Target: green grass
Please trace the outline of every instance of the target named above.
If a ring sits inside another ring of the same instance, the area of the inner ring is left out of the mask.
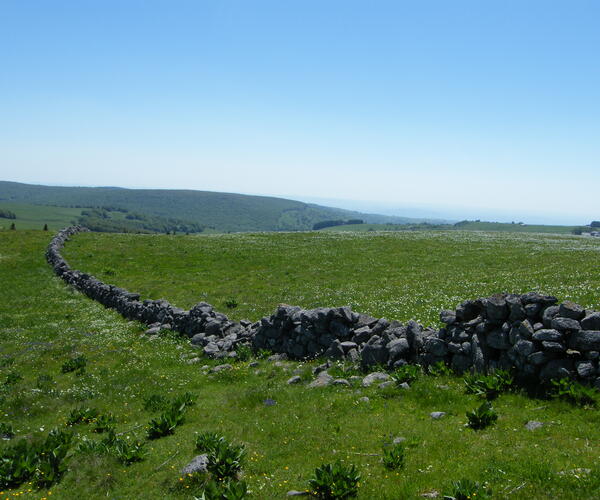
[[[164,298],[181,307],[187,308],[204,299],[234,318],[255,320],[272,313],[279,302],[308,307],[351,305],[355,310],[390,319],[408,320],[414,319],[425,324],[437,324],[440,309],[454,307],[463,300],[503,292],[519,293],[536,290],[578,302],[587,307],[598,307],[600,240],[568,236],[465,232],[346,233],[304,233],[194,236],[143,236],[80,234],[66,248],[63,255],[74,267],[152,299]],[[226,309],[225,302],[233,297],[239,305],[234,309]]]
[[[539,225],[517,224],[493,222],[486,222],[466,221],[453,226],[452,224],[431,226],[432,230],[444,229],[449,230],[474,231],[494,231],[516,233],[536,233],[559,234],[571,234],[576,226],[546,225]],[[354,224],[350,225],[343,225],[330,227],[320,230],[328,232],[362,232],[385,231],[402,231],[418,229],[427,230],[427,227],[402,224]]]
[[[28,229],[42,229],[46,223],[50,231],[55,231],[73,224],[81,214],[81,209],[53,206],[34,205],[30,204],[0,201],[0,209],[5,209],[14,212],[16,216],[15,220],[0,218],[0,230],[4,230],[8,229],[13,222],[17,230]]]
[[[599,411],[573,407],[562,401],[539,401],[517,394],[501,395],[493,404],[500,417],[494,426],[477,432],[465,427],[466,413],[481,403],[477,397],[464,394],[462,378],[421,376],[409,390],[346,388],[307,389],[305,385],[289,386],[285,383],[298,364],[289,362],[278,367],[262,359],[258,368],[250,368],[247,362],[237,363],[232,371],[208,376],[198,365],[184,362],[197,354],[185,340],[140,338],[144,326],[126,321],[64,285],[44,262],[43,253],[51,235],[46,232],[0,232],[0,298],[1,380],[11,372],[21,373],[23,379],[3,388],[3,421],[12,424],[17,438],[45,435],[52,426],[62,426],[73,407],[92,407],[116,417],[116,431],[144,441],[148,422],[160,412],[144,411],[144,399],[159,392],[170,399],[187,391],[199,397],[173,435],[148,442],[146,460],[126,467],[108,455],[74,456],[60,484],[39,492],[28,485],[2,493],[1,497],[52,498],[192,498],[188,491],[179,486],[179,471],[193,456],[197,432],[216,431],[247,447],[248,457],[243,474],[256,499],[284,498],[289,489],[303,489],[317,466],[340,459],[355,464],[362,476],[358,498],[371,499],[419,498],[421,493],[433,490],[448,492],[452,482],[462,478],[489,483],[497,498],[524,499],[593,499],[600,488],[597,445],[600,435]],[[345,278],[377,295],[382,283],[372,278],[391,259],[385,255],[396,247],[396,255],[411,254],[401,269],[410,272],[409,260],[447,269],[438,260],[444,256],[464,272],[464,280],[453,293],[463,292],[475,260],[483,260],[478,273],[499,271],[487,254],[512,247],[512,258],[500,258],[511,284],[519,284],[536,265],[544,267],[545,285],[559,293],[592,297],[598,276],[593,271],[599,246],[569,238],[509,239],[464,237],[460,240],[414,235],[408,239],[377,236],[374,240],[351,237],[329,239],[311,235],[283,235],[269,244],[265,236],[205,238],[79,235],[67,244],[72,264],[87,270],[89,252],[114,257],[115,279],[127,280],[134,291],[133,280],[159,279],[158,267],[171,290],[177,290],[178,260],[165,257],[168,249],[180,257],[194,250],[194,260],[186,261],[189,273],[198,267],[208,273],[219,248],[229,270],[222,279],[247,279],[236,275],[260,273],[272,253],[271,276],[282,275],[294,264],[299,270],[296,284],[330,284],[328,279],[354,248],[354,262],[362,262],[363,271]],[[391,472],[381,464],[382,445],[398,435],[406,438],[405,467]],[[81,354],[87,358],[85,374],[61,373],[62,363]],[[75,440],[101,438],[92,431],[93,425],[74,426]],[[540,420],[547,425],[531,433],[523,427],[528,420]],[[580,278],[582,288],[561,282],[571,274]],[[134,272],[134,259],[156,259]],[[432,421],[430,411],[447,411],[445,418]],[[432,280],[427,286],[435,297],[440,281]],[[269,397],[278,402],[273,407],[262,404]],[[38,376],[49,375],[42,386],[39,390]],[[297,260],[313,252],[316,257],[307,261]],[[417,258],[419,252],[433,254],[425,260]],[[318,260],[326,269],[310,270]],[[369,403],[358,402],[363,395],[371,398]],[[208,280],[203,290],[212,291]],[[451,306],[455,298],[445,297]]]

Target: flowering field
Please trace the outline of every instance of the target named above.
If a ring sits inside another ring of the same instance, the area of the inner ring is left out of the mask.
[[[355,310],[379,317],[403,320],[414,319],[424,324],[437,324],[439,309],[455,307],[462,300],[504,292],[519,293],[535,290],[555,295],[562,300],[573,300],[587,307],[600,307],[600,239],[552,235],[464,232],[360,233],[274,233],[200,236],[181,236],[81,234],[67,245],[64,254],[72,267],[89,272],[106,282],[114,283],[153,299],[163,298],[180,307],[188,308],[200,301],[206,301],[235,319],[255,320],[272,313],[278,302],[310,307],[351,305]],[[225,303],[233,299],[239,306],[228,311]]]
[[[318,465],[340,461],[357,466],[359,499],[396,499],[457,493],[455,482],[463,479],[480,483],[478,499],[491,490],[492,498],[525,499],[595,499],[600,491],[600,418],[597,408],[573,406],[557,399],[535,399],[517,391],[502,395],[492,403],[499,419],[491,426],[479,431],[466,427],[467,413],[482,404],[478,396],[465,394],[463,379],[450,374],[421,375],[406,388],[352,385],[308,388],[316,362],[302,364],[251,358],[233,362],[230,371],[210,372],[220,362],[201,358],[185,339],[169,336],[151,338],[143,335],[144,326],[124,319],[69,288],[53,274],[42,256],[52,234],[37,231],[0,232],[0,432],[5,438],[0,445],[0,498],[175,498],[200,498],[199,486],[180,470],[195,456],[198,435],[211,430],[246,448],[240,478],[256,499],[284,498],[288,490],[305,490]],[[164,297],[183,308],[203,299],[226,311],[224,302],[233,297],[239,306],[228,311],[232,316],[256,319],[283,301],[307,306],[347,304],[376,315],[436,323],[438,308],[452,306],[462,299],[502,291],[524,291],[534,288],[597,307],[599,243],[581,238],[525,235],[435,233],[338,235],[312,234],[229,235],[202,237],[176,236],[79,235],[67,244],[65,255],[73,266],[152,298]],[[41,455],[11,470],[17,442],[47,443],[50,430],[57,429],[67,448],[57,448],[58,465]],[[187,393],[194,399],[170,434],[157,438],[151,432],[168,403]],[[403,438],[402,464],[392,469],[383,465],[384,456],[395,438]],[[337,376],[365,376],[340,364],[329,370]],[[285,383],[296,372],[302,379],[296,386]],[[528,431],[526,422],[541,421],[542,427]],[[446,412],[441,419],[433,419],[431,412]]]

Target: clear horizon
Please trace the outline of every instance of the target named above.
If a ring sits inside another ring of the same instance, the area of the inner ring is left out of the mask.
[[[600,45],[600,4],[592,1],[474,1],[372,2],[334,1],[323,2],[108,1],[104,2],[3,2],[0,6],[0,41],[6,49],[0,56],[3,72],[0,89],[0,179],[39,184],[135,187],[233,192],[299,199],[335,200],[389,210],[408,217],[427,212],[446,219],[476,218],[534,223],[581,224],[600,218],[597,193],[600,181],[600,68],[595,63]]]

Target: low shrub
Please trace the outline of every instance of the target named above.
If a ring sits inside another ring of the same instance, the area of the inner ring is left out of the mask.
[[[332,464],[324,464],[316,468],[313,477],[309,479],[309,487],[311,494],[320,499],[326,500],[333,499],[344,499],[358,496],[358,490],[361,477],[353,464],[343,465],[339,460]]]
[[[596,392],[593,388],[585,386],[575,381],[565,378],[550,381],[553,395],[574,405],[579,406],[589,406],[594,407],[597,405]]]
[[[383,447],[383,456],[382,460],[385,467],[390,470],[396,470],[400,469],[404,467],[405,459],[405,449],[403,443],[398,443]]]
[[[82,355],[77,357],[70,359],[63,363],[61,370],[62,373],[68,373],[78,371],[83,372],[87,364],[86,356]]]
[[[454,500],[488,500],[492,498],[492,492],[487,486],[467,479],[463,479],[453,483],[452,488],[449,494],[445,495],[445,498],[450,498]]]
[[[475,430],[483,429],[495,423],[498,418],[497,414],[489,401],[486,401],[473,411],[467,412],[468,426]]]

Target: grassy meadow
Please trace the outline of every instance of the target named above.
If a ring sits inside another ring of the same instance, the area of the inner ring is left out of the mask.
[[[443,232],[354,233],[274,233],[197,236],[144,236],[80,234],[66,247],[63,254],[72,266],[152,299],[165,298],[175,305],[187,308],[200,301],[207,301],[234,318],[255,320],[272,313],[279,302],[308,307],[351,305],[355,310],[388,319],[415,320],[428,325],[438,324],[439,309],[455,307],[462,300],[504,292],[520,293],[534,290],[556,295],[563,300],[573,300],[587,307],[600,307],[600,268],[597,264],[600,256],[600,240],[571,236],[447,231]],[[233,297],[239,306],[228,311],[224,303]]]
[[[50,231],[56,231],[62,228],[73,224],[81,214],[82,208],[72,208],[56,206],[33,205],[33,204],[0,201],[0,209],[8,210],[14,212],[16,216],[15,220],[10,219],[0,218],[0,231],[8,229],[13,222],[17,230],[30,229],[34,229],[41,230],[46,223]]]
[[[235,362],[232,370],[211,374],[201,367],[220,363],[200,358],[186,340],[168,336],[153,339],[143,336],[144,326],[128,321],[74,291],[53,275],[42,254],[52,235],[39,231],[0,231],[0,381],[1,423],[12,424],[15,438],[0,445],[5,450],[20,438],[43,438],[54,426],[75,434],[61,482],[39,489],[29,482],[0,492],[0,498],[113,498],[191,498],[200,496],[179,472],[195,455],[194,444],[198,432],[216,431],[247,448],[243,477],[256,499],[284,498],[288,489],[304,490],[316,466],[337,460],[355,464],[361,475],[359,499],[412,499],[429,492],[449,493],[453,481],[465,478],[489,484],[495,498],[526,499],[594,499],[600,490],[600,416],[597,409],[574,407],[562,401],[532,399],[518,392],[502,395],[493,404],[500,417],[495,425],[477,432],[465,427],[465,413],[481,403],[477,397],[465,394],[462,379],[453,375],[421,376],[407,389],[349,386],[309,389],[305,384],[287,385],[285,381],[297,371],[306,382],[315,363],[273,363],[264,359]],[[460,233],[338,234],[312,233],[205,236],[178,236],[81,234],[68,243],[64,253],[72,266],[153,298],[164,297],[183,308],[204,299],[225,310],[221,303],[232,295],[240,304],[230,315],[255,319],[272,311],[278,301],[308,306],[351,304],[358,310],[381,316],[435,323],[439,307],[453,307],[460,300],[494,292],[539,289],[598,308],[600,243],[573,237]],[[71,411],[77,408],[93,408],[116,417],[116,431],[123,440],[145,442],[145,460],[125,466],[112,455],[77,451],[84,437],[99,441],[92,424],[64,425]],[[145,439],[148,422],[157,415],[144,403],[154,394],[171,398],[188,391],[198,397],[173,435],[154,440]],[[405,466],[398,470],[387,470],[381,463],[382,446],[396,437],[405,437]],[[84,371],[63,374],[63,363],[83,355],[88,360]],[[340,364],[330,372],[348,377],[356,372]],[[544,426],[531,432],[523,426],[529,420],[542,421]],[[448,413],[437,421],[429,416],[434,410]]]

